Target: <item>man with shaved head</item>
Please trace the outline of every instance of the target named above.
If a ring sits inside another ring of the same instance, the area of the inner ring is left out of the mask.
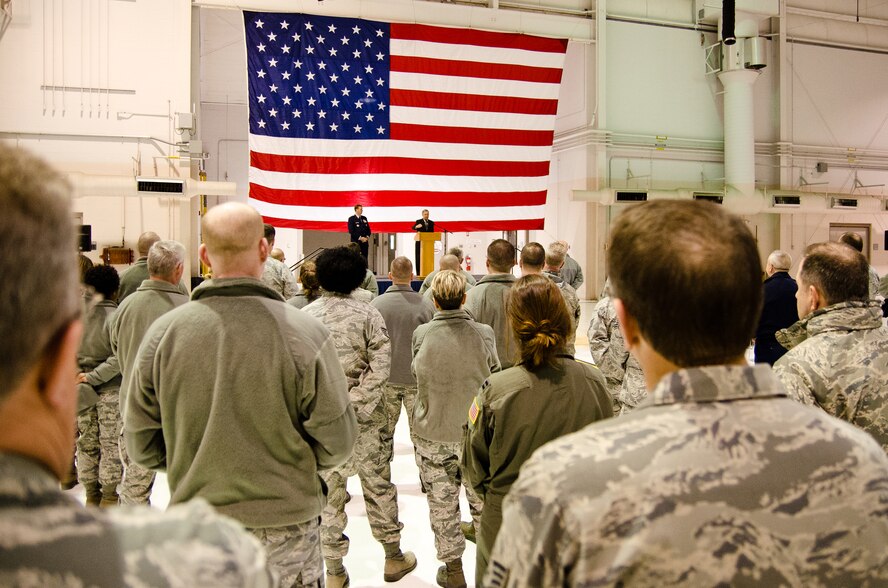
[[[393,284],[382,294],[370,303],[382,314],[391,342],[391,365],[389,378],[384,390],[384,401],[388,418],[388,422],[382,433],[382,442],[390,463],[393,459],[394,449],[393,437],[401,412],[402,403],[406,410],[411,438],[413,440],[413,411],[417,388],[416,380],[411,370],[412,354],[411,343],[414,330],[420,325],[428,322],[434,314],[433,302],[425,300],[409,286],[414,276],[412,263],[407,257],[399,256],[392,261],[389,274]]]
[[[430,284],[434,282],[434,276],[440,271],[450,270],[460,274],[461,272],[460,262],[458,257],[452,254],[445,254],[439,261],[439,269],[431,273],[432,280]],[[421,292],[429,304],[433,304],[433,295],[434,293],[431,286],[423,292]],[[466,281],[464,288],[464,292],[468,292],[473,286]]]
[[[448,249],[446,254],[454,256],[457,260],[457,268],[454,270],[462,274],[469,286],[474,286],[477,282],[473,275],[461,267],[464,260],[463,248],[456,246]],[[451,267],[441,268],[440,264],[443,260],[439,260],[439,269],[434,270],[426,276],[419,290],[419,294],[424,294],[429,288],[434,277],[440,269],[455,269]]]
[[[319,321],[290,306],[259,280],[269,250],[259,213],[243,203],[228,203],[212,208],[204,218],[200,259],[213,270],[213,277],[196,288],[190,302],[162,316],[150,328],[141,345],[128,386],[128,403],[124,409],[126,442],[130,458],[146,468],[167,471],[172,504],[202,496],[220,512],[240,521],[265,544],[271,565],[279,571],[283,585],[312,585],[323,580],[318,519],[325,502],[325,490],[317,471],[341,465],[351,454],[357,421],[348,399],[346,382],[331,334]]]
[[[519,266],[523,275],[536,274],[545,276],[556,283],[567,307],[568,313],[571,319],[571,327],[564,350],[572,356],[576,353],[575,343],[577,324],[580,317],[580,306],[576,291],[555,272],[550,271],[551,266],[547,265],[547,260],[551,259],[541,244],[534,242],[529,242],[522,248],[519,258]]]

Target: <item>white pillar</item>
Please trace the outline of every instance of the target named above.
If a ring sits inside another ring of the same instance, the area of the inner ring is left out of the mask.
[[[755,191],[754,112],[753,85],[759,74],[756,70],[739,69],[720,72],[718,77],[724,87],[724,142],[725,164],[725,181],[727,192],[746,197],[752,197]]]

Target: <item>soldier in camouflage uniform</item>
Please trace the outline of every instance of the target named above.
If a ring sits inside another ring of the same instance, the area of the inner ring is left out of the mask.
[[[647,392],[643,371],[634,356],[627,351],[610,294],[609,279],[605,286],[605,296],[596,304],[587,334],[589,341],[591,355],[605,377],[613,400],[614,415],[618,415],[629,412],[639,405],[647,396]]]
[[[357,418],[358,434],[353,455],[345,465],[320,472],[328,488],[327,503],[322,512],[321,536],[327,572],[326,581],[328,586],[345,586],[350,582],[342,561],[349,549],[349,539],[344,533],[347,523],[345,510],[347,478],[357,473],[360,479],[372,534],[383,546],[386,558],[384,576],[385,581],[397,581],[416,567],[416,558],[412,552],[402,553],[400,547],[401,524],[398,519],[397,487],[391,482],[390,462],[380,439],[389,422],[383,399],[383,389],[390,373],[391,352],[390,343],[382,315],[373,306],[350,295],[360,284],[365,274],[366,262],[361,254],[348,247],[326,249],[317,259],[317,275],[324,292],[321,298],[306,306],[303,311],[319,319],[332,333],[339,359],[348,381],[349,396]]]
[[[403,406],[407,415],[411,440],[415,442],[413,430],[413,410],[417,392],[416,379],[411,370],[412,351],[411,344],[413,333],[418,326],[431,320],[434,313],[433,303],[427,301],[420,295],[412,290],[410,283],[414,277],[411,260],[401,255],[392,261],[389,274],[392,284],[383,294],[372,301],[371,305],[378,310],[384,319],[391,342],[391,359],[390,376],[384,390],[384,401],[388,418],[382,437],[383,448],[391,462],[394,456],[394,434]],[[419,455],[415,454],[417,466],[419,468]]]
[[[123,381],[120,394],[120,414],[125,413],[128,379],[132,373],[137,351],[147,330],[155,320],[167,312],[186,303],[189,298],[175,285],[180,284],[184,269],[185,249],[180,243],[171,240],[155,241],[147,253],[146,260],[148,271],[148,278],[142,282],[134,293],[121,303],[111,322],[110,339],[112,351],[119,361]],[[140,466],[131,460],[127,451],[125,439],[121,431],[119,439],[120,456],[124,469],[119,491],[121,504],[148,504],[156,473]]]
[[[806,404],[818,406],[835,416],[856,425],[869,433],[888,451],[888,329],[882,323],[881,308],[877,301],[869,299],[867,263],[864,257],[854,250],[839,243],[819,243],[808,247],[799,269],[797,298],[800,321],[776,334],[778,341],[789,351],[773,365],[777,376],[791,397]]]
[[[262,282],[272,289],[281,294],[284,300],[288,300],[296,295],[298,288],[295,277],[288,267],[285,264],[269,255],[265,262],[261,278]],[[264,223],[264,233],[270,251],[274,246],[276,231],[272,225]]]
[[[559,272],[558,268],[564,264],[564,258],[560,256],[558,250],[551,252],[546,252],[543,275],[552,280],[558,287],[567,305],[569,314],[571,319],[571,329],[569,333],[565,351],[574,356],[576,352],[575,344],[576,336],[576,332],[581,312],[579,300],[576,290],[567,280],[563,279]],[[583,282],[581,276],[579,281]]]
[[[102,265],[91,268],[86,272],[85,284],[93,289],[98,299],[87,303],[90,307],[86,318],[83,338],[78,355],[79,373],[77,377],[77,383],[91,385],[98,395],[98,403],[77,415],[77,421],[80,434],[77,441],[77,462],[78,478],[86,491],[87,503],[104,507],[118,504],[117,488],[122,476],[122,470],[118,442],[121,426],[119,411],[119,393],[121,382],[119,365],[110,345],[110,327],[117,305],[114,300],[119,284],[119,277],[114,267]]]
[[[445,564],[438,570],[437,581],[440,586],[455,588],[466,585],[461,560],[465,545],[465,538],[461,530],[459,496],[461,486],[465,485],[476,535],[480,522],[482,503],[462,475],[460,464],[462,452],[462,430],[466,414],[477,390],[490,374],[500,370],[493,330],[487,325],[475,322],[461,306],[465,298],[465,279],[454,270],[441,270],[431,284],[436,311],[432,322],[416,327],[412,341],[412,370],[417,379],[418,391],[414,412],[415,443],[420,460],[420,474],[427,491],[430,518],[438,559]]]
[[[888,581],[888,519],[883,514],[888,495],[888,456],[867,434],[820,411],[789,400],[767,364],[747,365],[744,356],[761,308],[761,268],[756,243],[742,220],[709,202],[657,200],[630,207],[616,219],[608,252],[615,307],[631,352],[636,353],[649,381],[656,382],[647,401],[632,414],[594,424],[542,447],[526,463],[505,502],[503,522],[484,583],[485,587],[585,585],[694,586],[763,585],[811,586],[880,585]]]
[[[72,381],[81,334],[73,228],[71,222],[70,187],[57,172],[17,148],[0,145],[0,274],[0,300],[0,353],[5,360],[0,375],[0,586],[91,586],[117,588],[124,586],[198,586],[263,587],[275,585],[260,544],[232,520],[219,516],[204,502],[191,503],[162,512],[146,508],[104,510],[84,508],[74,497],[59,491],[59,480],[70,464],[77,397]],[[39,241],[40,248],[22,246]]]

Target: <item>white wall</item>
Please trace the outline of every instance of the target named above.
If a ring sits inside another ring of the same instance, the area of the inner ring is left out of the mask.
[[[166,158],[177,151],[163,142],[175,143],[177,139],[170,113],[190,111],[190,5],[178,0],[49,0],[42,2],[19,0],[13,3],[13,20],[0,45],[0,138],[41,154],[65,172],[133,177],[140,169],[143,175],[190,175],[190,169]],[[93,238],[100,250],[89,255],[96,261],[103,245],[133,247],[141,231],[154,230],[165,238],[174,238],[189,244],[192,223],[189,203],[151,196],[140,198],[91,197],[79,192],[74,201],[75,211],[83,213],[84,223],[92,225]],[[66,87],[86,90],[62,90]]]

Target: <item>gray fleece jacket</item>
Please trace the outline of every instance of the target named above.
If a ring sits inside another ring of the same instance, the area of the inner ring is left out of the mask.
[[[145,468],[167,471],[173,504],[201,496],[223,514],[236,519],[249,528],[281,527],[318,518],[326,498],[317,470],[339,466],[350,456],[356,433],[356,420],[348,398],[346,382],[330,332],[317,320],[283,302],[280,295],[253,278],[224,278],[205,281],[193,292],[192,301],[158,318],[146,334],[134,365],[125,420],[126,443],[130,457]]]

